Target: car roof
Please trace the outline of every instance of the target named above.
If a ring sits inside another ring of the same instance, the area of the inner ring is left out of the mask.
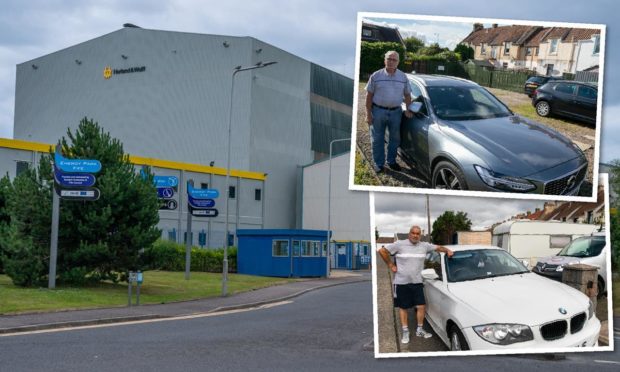
[[[447,245],[446,248],[448,248],[453,251],[461,251],[480,250],[504,250],[496,246],[486,245]]]
[[[553,80],[553,82],[550,81],[549,83],[557,84],[558,83],[570,83],[574,84],[588,86],[597,89],[598,87],[599,86],[595,83],[591,82],[584,82],[572,80],[561,79],[559,80]]]
[[[425,86],[444,86],[448,85],[451,86],[480,86],[472,81],[461,78],[451,76],[441,75],[414,74],[407,74],[407,76],[410,80],[414,80],[420,83]]]

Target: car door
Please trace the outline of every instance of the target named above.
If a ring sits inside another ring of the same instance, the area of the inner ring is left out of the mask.
[[[428,253],[425,262],[425,269],[430,268],[435,270],[439,277],[438,279],[424,281],[424,288],[426,303],[426,313],[429,320],[436,332],[443,332],[445,335],[446,314],[444,312],[447,300],[447,288],[442,269],[441,262],[441,255],[437,252],[433,251],[433,252]]]
[[[552,103],[552,110],[560,114],[574,115],[573,113],[576,102],[576,90],[577,86],[573,83],[567,83],[561,82],[554,85],[554,99]]]
[[[405,156],[410,161],[414,162],[417,170],[426,177],[430,179],[430,169],[429,154],[428,135],[429,127],[432,121],[429,115],[428,102],[423,93],[422,87],[411,81],[412,95],[412,102],[422,102],[422,109],[411,118],[408,118],[403,114],[401,129],[401,142],[400,147]]]
[[[597,90],[592,87],[585,86],[583,85],[579,85],[577,91],[575,99],[575,104],[574,109],[576,114],[585,119],[594,121],[596,120],[597,104]]]

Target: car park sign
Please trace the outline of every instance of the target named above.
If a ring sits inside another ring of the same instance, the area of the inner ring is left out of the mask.
[[[68,159],[62,156],[60,152],[60,146],[57,146],[54,161],[57,168],[64,172],[71,173],[98,173],[101,169],[101,164],[98,160],[80,159]]]
[[[188,181],[187,186],[188,195],[193,198],[196,199],[213,199],[219,197],[219,191],[215,189],[198,189],[194,188],[192,184]]]

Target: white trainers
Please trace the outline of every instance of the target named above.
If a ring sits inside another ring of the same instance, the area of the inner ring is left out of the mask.
[[[403,331],[401,342],[403,344],[408,344],[410,341],[410,334],[408,330],[407,331]]]
[[[423,329],[422,328],[418,328],[416,332],[416,336],[418,337],[422,337],[426,339],[432,337],[432,334],[428,332],[427,332]]]

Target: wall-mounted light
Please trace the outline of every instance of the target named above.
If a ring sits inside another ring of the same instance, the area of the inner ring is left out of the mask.
[[[78,65],[81,65],[82,63],[82,61],[78,59],[75,59],[75,63]]]
[[[259,48],[254,51],[258,54],[262,52],[262,48]]]
[[[215,161],[211,161],[210,164],[211,167],[213,167],[215,163]]]
[[[128,59],[128,56],[127,56],[123,54],[121,56],[124,60]]]
[[[230,45],[227,41],[224,41],[223,44],[224,47],[228,48]]]
[[[38,66],[34,64],[30,65],[32,66],[32,69],[37,70],[38,68]]]

